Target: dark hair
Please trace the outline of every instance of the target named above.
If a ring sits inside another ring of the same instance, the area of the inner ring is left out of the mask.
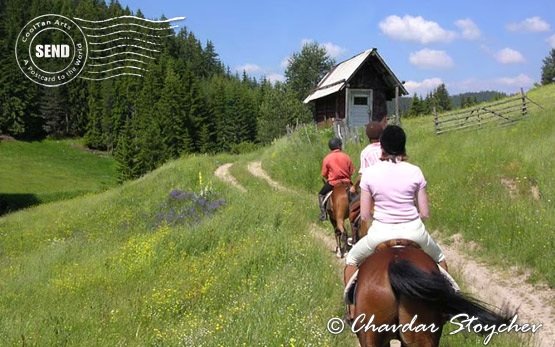
[[[383,132],[384,128],[381,122],[373,121],[372,121],[366,125],[366,134],[370,142],[372,142],[372,140],[379,140]]]
[[[341,139],[337,138],[333,138],[329,140],[328,145],[330,149],[330,150],[341,149],[342,145],[342,143]]]
[[[387,160],[391,159],[394,163],[396,161],[395,157],[401,157],[401,161],[406,159],[406,135],[403,129],[396,125],[388,125],[384,130],[381,136],[380,141],[381,147],[383,152],[382,159]]]

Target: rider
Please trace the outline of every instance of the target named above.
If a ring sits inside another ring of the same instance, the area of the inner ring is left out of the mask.
[[[367,221],[373,217],[368,233],[360,241],[355,244],[347,256],[344,277],[346,284],[364,259],[373,253],[378,244],[393,239],[407,239],[415,242],[435,261],[447,271],[447,266],[443,252],[426,230],[422,220],[429,217],[428,199],[426,191],[426,181],[421,170],[418,166],[408,163],[405,149],[406,139],[405,131],[398,126],[393,125],[385,127],[380,140],[382,151],[381,161],[367,169],[363,172],[361,182],[361,219]],[[370,216],[370,207],[373,201],[374,205],[373,216]]]
[[[382,123],[383,122],[373,121],[366,125],[366,134],[370,143],[363,149],[360,155],[360,167],[359,174],[355,183],[351,188],[351,193],[355,193],[357,191],[360,184],[361,176],[364,169],[379,162],[382,152],[380,144],[380,137],[383,131],[384,127]]]
[[[326,209],[323,203],[324,198],[329,192],[333,190],[333,186],[339,183],[351,183],[351,177],[355,171],[353,163],[349,156],[341,150],[342,148],[342,141],[338,138],[333,138],[327,143],[331,152],[323,159],[321,174],[325,180],[325,183],[318,196],[319,206],[321,211],[320,218],[321,222],[326,220]]]

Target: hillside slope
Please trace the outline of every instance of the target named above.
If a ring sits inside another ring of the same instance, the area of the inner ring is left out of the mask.
[[[115,159],[107,155],[95,154],[85,150],[74,140],[49,140],[30,142],[8,140],[0,141],[0,210],[0,214],[42,203],[50,202],[82,195],[86,193],[103,191],[117,184],[117,171]]]
[[[272,194],[272,189],[265,184],[246,182],[249,192],[244,193],[214,178],[213,173],[222,162],[232,162],[239,158],[198,156],[186,158],[170,163],[142,178],[106,192],[39,206],[0,218],[0,337],[1,345],[133,346],[156,345],[172,346],[267,345],[345,345],[349,335],[334,336],[326,332],[327,319],[342,315],[341,288],[332,260],[319,244],[308,242],[309,221],[304,210],[296,207],[309,204],[287,194]]]

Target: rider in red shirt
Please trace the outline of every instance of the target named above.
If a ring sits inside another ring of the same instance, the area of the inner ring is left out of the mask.
[[[319,193],[318,199],[321,213],[320,218],[321,222],[326,220],[326,209],[323,205],[323,201],[327,193],[333,190],[333,186],[341,182],[348,183],[352,183],[351,177],[355,171],[353,163],[349,156],[341,150],[342,146],[342,141],[338,138],[332,138],[328,144],[331,151],[323,160],[321,173],[325,180],[325,184]]]

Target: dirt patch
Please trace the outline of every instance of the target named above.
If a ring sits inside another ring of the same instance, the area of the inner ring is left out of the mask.
[[[512,179],[508,178],[501,178],[501,184],[506,188],[509,193],[509,196],[513,199],[514,199],[518,196],[517,195],[518,190],[516,181]]]
[[[8,142],[15,141],[17,140],[13,137],[8,135],[1,135],[0,133],[0,142],[3,141]]]
[[[541,198],[541,194],[538,186],[536,185],[532,185],[530,189],[531,194],[534,199],[534,200],[539,201]]]
[[[223,181],[226,182],[230,184],[238,189],[243,192],[247,192],[246,188],[241,185],[231,174],[229,171],[231,167],[234,164],[230,163],[226,163],[217,168],[214,175]]]
[[[536,324],[541,323],[542,327],[534,337],[536,346],[552,347],[555,340],[555,333],[553,323],[555,319],[555,293],[546,285],[532,285],[526,282],[529,275],[526,271],[514,267],[503,271],[489,267],[474,260],[464,253],[464,250],[469,248],[468,243],[464,241],[460,233],[452,236],[449,240],[441,245],[450,267],[450,272],[455,274],[464,280],[465,290],[480,299],[498,307],[507,307],[518,310],[519,322],[524,323]]]
[[[263,169],[260,161],[256,161],[254,162],[250,162],[248,165],[248,170],[252,175],[260,178],[264,180],[271,186],[275,189],[282,191],[284,191],[293,192],[287,188],[283,186],[279,183],[273,180]]]
[[[515,199],[518,197],[519,189],[519,182],[521,186],[521,193],[523,192],[522,187],[523,184],[530,186],[529,191],[530,194],[535,201],[539,201],[541,198],[541,193],[539,187],[534,179],[527,179],[527,182],[525,176],[525,181],[520,181],[517,177],[517,180],[509,178],[504,177],[500,179],[501,184],[505,187],[508,192],[511,199]]]

